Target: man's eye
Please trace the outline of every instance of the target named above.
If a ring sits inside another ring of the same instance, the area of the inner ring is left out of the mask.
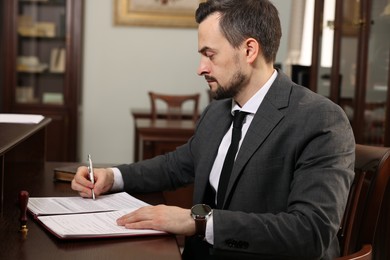
[[[206,52],[205,55],[206,57],[211,59],[214,55],[215,54],[211,53]]]

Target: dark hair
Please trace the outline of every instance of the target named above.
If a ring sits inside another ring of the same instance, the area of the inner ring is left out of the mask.
[[[268,64],[275,61],[280,42],[281,35],[282,35],[280,22],[277,8],[268,0],[209,0],[200,4],[195,14],[196,20],[199,24],[210,15],[217,12],[221,15],[220,24],[221,31],[231,45],[235,48],[239,47],[243,41],[250,37],[256,39],[261,46],[264,58]]]

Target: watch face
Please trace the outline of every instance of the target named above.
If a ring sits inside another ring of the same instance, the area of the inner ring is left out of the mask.
[[[192,214],[200,216],[204,216],[208,215],[211,211],[211,209],[208,205],[202,204],[199,204],[195,205],[192,209]]]

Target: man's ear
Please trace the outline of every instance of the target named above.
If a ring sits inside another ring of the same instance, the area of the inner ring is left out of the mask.
[[[260,46],[258,42],[258,41],[253,38],[249,38],[245,41],[244,45],[246,46],[244,46],[246,53],[246,58],[248,63],[251,64],[256,60],[261,50],[260,51]]]

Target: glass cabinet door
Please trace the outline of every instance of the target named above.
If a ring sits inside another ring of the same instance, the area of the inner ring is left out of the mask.
[[[355,92],[357,88],[356,83],[356,67],[359,54],[359,26],[356,22],[359,18],[360,5],[358,0],[323,0],[322,13],[321,29],[318,36],[319,48],[318,60],[316,63],[318,70],[315,88],[316,92],[331,99],[343,108],[351,122],[354,120],[354,104]]]
[[[64,105],[64,87],[66,68],[66,4],[64,0],[20,0],[18,3],[17,36],[16,86],[15,91],[15,103],[34,104]]]
[[[389,78],[390,50],[390,0],[317,0],[316,2],[320,7],[317,12],[322,18],[320,29],[314,39],[318,44],[318,53],[313,53],[318,57],[313,59],[315,68],[311,75],[314,79],[313,90],[329,98],[341,106],[346,113],[352,125],[357,143],[373,145],[390,145],[390,111],[388,103],[390,95],[388,89],[390,82]]]
[[[346,113],[352,124],[356,116],[355,109],[355,100],[356,92],[358,88],[356,79],[357,73],[357,66],[359,54],[359,37],[360,25],[358,22],[360,15],[360,1],[352,0],[345,0],[339,5],[342,9],[341,16],[340,33],[339,38],[340,46],[339,57],[337,61],[339,67],[337,72],[339,79],[337,88],[339,97],[338,98],[339,103]]]
[[[371,14],[368,26],[370,27],[368,33],[367,60],[366,79],[363,83],[366,91],[365,99],[364,122],[364,132],[362,137],[365,143],[370,144],[384,144],[385,138],[385,130],[386,114],[388,103],[389,66],[390,48],[390,2],[387,0],[373,0],[371,4]]]
[[[1,109],[6,113],[39,114],[52,119],[47,129],[47,161],[77,161],[78,125],[80,112],[79,108],[80,102],[82,66],[83,8],[84,0],[7,0],[0,2],[2,7],[0,30],[2,37],[0,44],[0,49],[3,55],[0,64],[3,69],[0,75],[0,84],[2,88],[1,103]]]

